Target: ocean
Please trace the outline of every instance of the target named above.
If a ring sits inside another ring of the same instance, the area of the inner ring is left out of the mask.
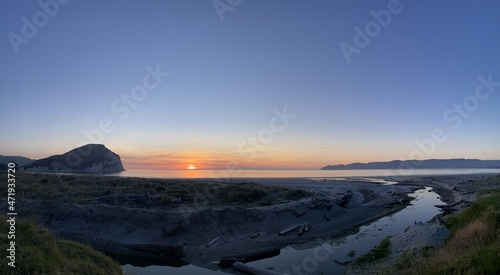
[[[317,179],[359,177],[384,177],[407,176],[426,176],[449,175],[484,174],[500,174],[500,169],[415,169],[411,170],[399,169],[390,170],[386,169],[373,169],[371,170],[129,170],[118,173],[110,174],[114,176],[129,177],[156,178],[196,179],[198,178],[220,180],[226,180],[248,178],[315,178]]]

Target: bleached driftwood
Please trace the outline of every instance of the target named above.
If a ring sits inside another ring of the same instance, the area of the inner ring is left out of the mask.
[[[305,227],[305,225],[300,225],[298,231],[298,236],[300,236],[304,233]]]
[[[283,275],[283,273],[274,272],[274,271],[260,269],[253,267],[250,266],[238,261],[238,262],[233,263],[232,267],[237,270],[240,271],[255,275]]]
[[[292,226],[283,230],[278,233],[281,236],[286,235],[286,234],[299,228],[300,225],[295,225],[293,226]]]
[[[220,238],[221,237],[218,237],[212,240],[206,244],[206,247],[209,247],[216,243]]]
[[[221,261],[219,261],[219,266],[231,267],[233,263],[238,261],[243,262],[247,262],[254,261],[275,256],[279,255],[280,253],[280,248],[278,247],[268,247],[270,248],[265,248],[247,252],[241,254],[233,255],[222,257]]]
[[[139,193],[113,193],[115,194],[110,194],[98,197],[87,199],[89,201],[99,201],[104,200],[121,199],[125,200],[141,198],[150,198],[150,200],[158,199],[161,198],[161,195],[154,195]]]
[[[177,259],[183,257],[183,247],[180,245],[171,245],[151,244],[132,244],[127,246],[134,250],[142,251],[152,256],[160,258],[173,259]]]

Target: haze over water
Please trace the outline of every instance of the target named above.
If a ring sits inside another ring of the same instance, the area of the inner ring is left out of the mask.
[[[223,180],[233,178],[322,178],[357,177],[376,177],[399,176],[414,176],[437,175],[454,175],[477,174],[491,174],[500,173],[500,169],[420,169],[408,170],[386,169],[376,170],[371,170],[242,170],[238,171],[224,170],[130,170],[110,175],[126,177],[163,178],[211,178]]]

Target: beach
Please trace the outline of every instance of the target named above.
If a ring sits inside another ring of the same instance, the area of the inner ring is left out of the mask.
[[[25,179],[35,185],[68,182],[74,193],[72,200],[65,196],[39,199],[29,193],[18,202],[19,216],[33,217],[41,224],[60,237],[90,244],[97,249],[115,255],[135,256],[156,260],[157,264],[170,264],[179,261],[214,270],[219,269],[218,261],[254,251],[271,250],[289,245],[310,243],[319,238],[326,238],[340,235],[363,224],[397,211],[407,206],[412,198],[406,195],[425,186],[433,188],[448,205],[454,205],[453,211],[457,211],[474,200],[474,193],[482,186],[472,185],[470,181],[484,179],[484,175],[386,178],[386,184],[380,183],[381,179],[370,181],[361,181],[357,179],[335,179],[279,178],[237,179],[230,183],[218,183],[207,180],[169,180],[140,178],[128,179],[105,176],[52,175],[48,174],[26,174]],[[198,187],[198,195],[191,201],[183,200],[161,204],[162,193],[182,185]],[[252,189],[244,189],[250,196],[250,190],[269,190],[266,194],[249,201],[244,196],[229,203],[213,198],[224,198],[229,190],[252,185]],[[95,184],[96,194],[84,194],[84,199],[74,201],[82,184]],[[129,185],[148,186],[148,192],[126,192],[118,187]]]

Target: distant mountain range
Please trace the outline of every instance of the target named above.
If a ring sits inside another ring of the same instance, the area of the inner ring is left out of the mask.
[[[60,172],[93,173],[112,173],[124,171],[124,168],[119,155],[111,151],[102,144],[89,144],[72,150],[60,155],[56,155],[31,162],[21,166],[18,170],[30,172]]]
[[[16,163],[18,167],[19,166],[25,165],[34,161],[33,159],[25,158],[27,157],[17,156],[8,156],[0,155],[0,170],[5,170],[8,168],[8,164],[11,163]]]
[[[343,165],[345,164],[335,165],[327,165],[319,170],[345,170],[378,169],[449,169],[472,168],[500,168],[500,160],[490,160],[468,159],[431,159],[422,161],[412,160],[406,161],[396,160],[385,162],[354,163]]]

